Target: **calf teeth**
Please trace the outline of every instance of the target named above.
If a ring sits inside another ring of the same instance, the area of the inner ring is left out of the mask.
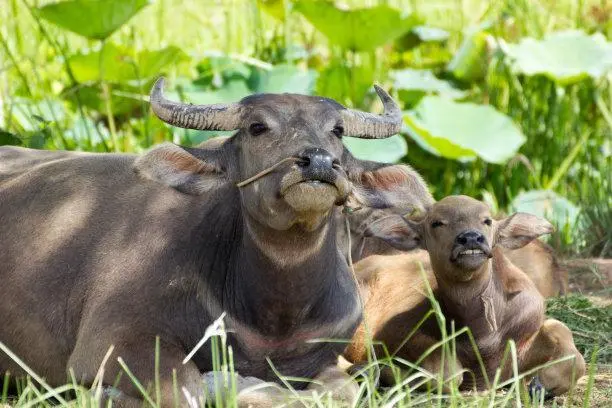
[[[483,254],[484,252],[482,250],[478,249],[470,249],[462,251],[458,254],[463,255],[468,255],[479,254]]]

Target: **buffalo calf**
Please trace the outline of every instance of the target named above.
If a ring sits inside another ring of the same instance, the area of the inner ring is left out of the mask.
[[[434,317],[427,318],[412,336],[407,337],[431,308],[427,295],[426,283],[430,286],[446,318],[448,334],[454,321],[455,331],[467,326],[471,330],[484,363],[484,373],[468,338],[464,334],[456,340],[456,361],[446,354],[442,368],[442,351],[438,348],[420,363],[431,372],[443,372],[444,379],[458,374],[462,389],[485,389],[499,366],[504,379],[512,375],[512,368],[509,361],[500,368],[507,341],[513,339],[517,345],[519,372],[524,372],[548,361],[570,355],[572,359],[539,370],[538,375],[548,391],[556,395],[567,391],[573,381],[585,373],[584,359],[574,346],[571,332],[564,324],[553,319],[545,319],[543,298],[531,280],[504,255],[504,250],[516,250],[527,245],[539,236],[551,232],[552,226],[546,221],[530,214],[518,213],[501,220],[494,220],[485,204],[465,196],[451,196],[437,202],[419,222],[398,218],[402,229],[409,228],[411,237],[403,236],[409,247],[420,247],[428,251],[400,255],[370,256],[355,266],[366,302],[365,323],[359,327],[351,345],[346,350],[346,358],[353,363],[365,362],[367,356],[366,326],[374,339],[383,342],[391,353],[414,363],[432,346],[442,339],[441,330]],[[428,262],[432,267],[422,275],[419,264]],[[399,227],[389,222],[387,226],[393,235]]]
[[[352,260],[356,262],[371,255],[394,255],[403,253],[412,248],[412,230],[401,220],[402,214],[410,213],[413,204],[409,202],[405,206],[387,209],[379,209],[365,208],[349,214],[351,238]],[[548,244],[536,239],[523,247],[515,249],[501,248],[505,256],[531,279],[540,293],[546,298],[566,294],[568,289],[568,271],[560,265],[553,249]],[[424,196],[420,201],[426,204],[427,208],[433,204],[433,199],[428,199]],[[429,258],[425,256],[424,269],[431,269]],[[344,228],[340,233],[345,235]]]

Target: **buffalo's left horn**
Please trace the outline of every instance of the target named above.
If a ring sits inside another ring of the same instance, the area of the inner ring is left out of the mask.
[[[150,101],[153,111],[162,121],[175,126],[183,128],[202,130],[234,130],[240,128],[242,107],[239,103],[225,104],[195,105],[174,102],[166,99],[163,93],[164,82],[164,78],[160,77],[156,82],[151,90]]]
[[[378,86],[374,85],[376,91],[384,106],[384,112],[380,115],[350,109],[342,110],[342,115],[344,123],[344,135],[349,136],[367,139],[375,139],[386,138],[398,133],[400,131],[402,123],[402,114],[399,107],[387,92]]]

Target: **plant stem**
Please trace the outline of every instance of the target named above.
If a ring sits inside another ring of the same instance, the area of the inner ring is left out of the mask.
[[[104,79],[101,83],[101,85],[105,102],[106,112],[109,125],[109,129],[111,134],[111,140],[113,145],[113,149],[116,153],[120,151],[116,132],[116,127],[113,114],[111,97],[109,85]]]
[[[551,179],[544,188],[553,191],[560,180],[565,174],[574,160],[585,144],[592,132],[587,130],[588,131],[584,131],[580,139],[576,145],[572,148],[569,154],[563,161]]]

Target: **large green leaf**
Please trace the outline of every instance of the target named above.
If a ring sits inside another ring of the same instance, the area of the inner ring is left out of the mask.
[[[547,219],[560,228],[564,228],[566,225],[573,226],[579,214],[579,208],[565,198],[556,194],[555,192],[548,190],[531,190],[520,194],[513,200],[511,207],[513,211],[530,213]]]
[[[328,97],[344,104],[350,103],[354,106],[358,106],[363,100],[368,91],[372,89],[372,85],[374,80],[374,67],[366,59],[361,65],[351,68],[339,61],[334,62],[321,72],[318,78],[316,86],[318,95]]]
[[[399,160],[407,154],[407,143],[401,135],[396,135],[392,137],[384,139],[371,140],[347,137],[343,138],[343,142],[355,157],[364,160],[370,160],[380,162],[393,163]]]
[[[147,79],[155,77],[165,70],[181,61],[185,61],[189,59],[189,56],[179,48],[175,46],[170,46],[156,50],[143,50],[137,54],[138,77],[142,79]]]
[[[73,55],[68,59],[76,80],[81,83],[92,82],[103,80],[108,82],[123,83],[146,80],[156,76],[166,68],[188,58],[184,52],[175,46],[171,46],[157,50],[146,50],[136,53],[130,48],[118,46],[112,43],[106,43],[101,50],[87,53]]]
[[[502,163],[514,156],[518,149],[525,142],[525,137],[515,123],[508,117],[497,111],[493,107],[468,103],[458,103],[448,99],[435,96],[425,96],[414,110],[405,113],[404,118],[405,125],[404,130],[418,143],[422,145],[430,152],[447,158],[459,160],[470,160],[479,157],[488,162],[495,163]]]
[[[600,78],[612,69],[612,44],[606,40],[602,34],[598,33],[590,36],[580,30],[568,30],[550,34],[540,41],[532,38],[525,38],[517,44],[509,44],[506,52],[513,61],[513,68],[518,72],[528,75],[544,75],[559,83],[564,84],[574,83],[587,77]]]
[[[328,41],[345,49],[356,51],[370,51],[394,40],[410,30],[421,22],[414,14],[404,14],[398,10],[385,5],[380,5],[375,7],[349,10],[343,10],[336,7],[330,2],[322,1],[301,0],[295,3],[294,9],[300,13],[318,30],[327,37]]]
[[[86,38],[102,40],[107,38],[149,3],[149,0],[74,0],[48,4],[42,7],[38,11],[41,17],[51,22]]]
[[[390,75],[394,82],[393,87],[400,92],[400,98],[406,103],[411,106],[420,100],[425,94],[434,94],[453,99],[459,99],[465,96],[465,92],[453,87],[449,82],[439,79],[429,70],[421,70],[407,69],[392,71]]]
[[[489,33],[484,30],[477,30],[475,29],[467,33],[459,48],[451,60],[448,64],[447,69],[456,78],[463,81],[468,82],[480,81],[484,78],[488,65],[488,58],[490,46],[493,38]]]
[[[435,43],[442,44],[446,42],[450,36],[449,32],[442,29],[423,25],[417,25],[408,32],[404,34],[395,41],[394,48],[397,51],[401,52],[410,50],[424,43]]]
[[[225,86],[217,90],[204,91],[196,88],[185,90],[182,93],[186,102],[197,104],[211,104],[220,103],[235,102],[253,93],[247,86],[245,81],[239,80],[234,80],[225,84]],[[181,100],[177,92],[168,90],[167,93],[169,99],[176,100]]]
[[[78,54],[74,55],[69,58],[69,63],[76,80],[81,83],[92,82],[103,80],[111,82],[126,82],[137,77],[137,68],[133,50],[128,48],[115,45],[111,43],[106,43],[103,48],[98,51]]]
[[[313,70],[304,70],[292,65],[278,65],[270,70],[263,70],[259,71],[256,82],[252,84],[253,92],[266,93],[287,93],[310,94],[313,92],[317,73]]]

